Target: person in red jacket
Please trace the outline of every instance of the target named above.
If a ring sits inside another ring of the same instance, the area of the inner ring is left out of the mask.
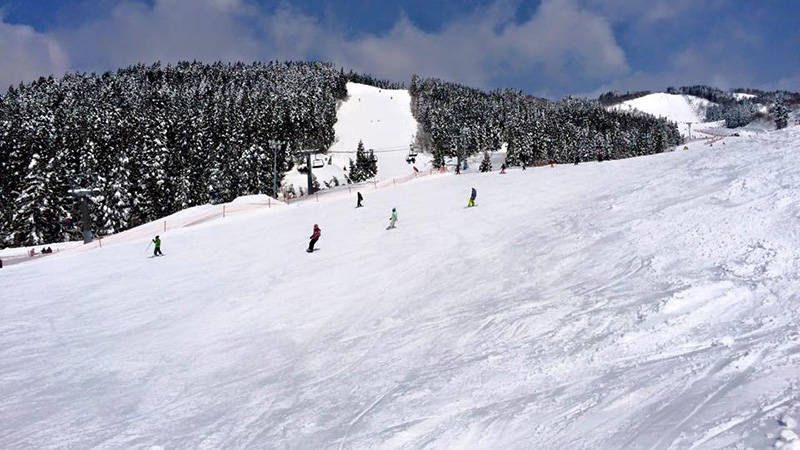
[[[307,252],[312,253],[314,250],[314,246],[319,239],[321,235],[321,231],[318,225],[316,224],[315,223],[312,236],[310,237],[310,241],[309,246],[307,250]]]

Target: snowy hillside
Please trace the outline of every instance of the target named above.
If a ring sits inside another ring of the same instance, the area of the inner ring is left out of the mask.
[[[734,92],[733,94],[732,92],[733,97],[737,100],[743,100],[756,98],[757,96],[753,94],[743,93]]]
[[[313,169],[320,183],[335,176],[343,183],[350,157],[354,160],[359,139],[363,141],[366,149],[373,149],[378,159],[377,181],[409,175],[414,170],[406,160],[409,150],[409,144],[413,142],[417,131],[417,123],[411,112],[411,99],[407,90],[388,90],[355,83],[347,83],[348,97],[337,109],[337,121],[334,127],[336,139],[327,156],[318,156],[327,163],[321,168]],[[299,173],[296,169],[286,174],[284,185],[292,184],[297,187],[307,185],[306,175]],[[415,164],[421,170],[428,166],[429,155],[418,155]],[[331,165],[327,164],[328,156],[332,158]]]
[[[687,123],[696,124],[701,124],[705,123],[705,111],[712,103],[705,99],[688,95],[681,95],[662,93],[654,93],[618,104],[609,108],[626,111],[636,110],[659,117],[663,117],[677,123],[681,134],[688,137],[689,129]],[[719,126],[717,125],[703,124],[704,128]]]
[[[164,258],[148,259],[147,237],[87,251],[64,251],[48,258],[0,269],[0,449],[279,449],[734,449],[797,448],[795,421],[800,417],[800,167],[794,162],[800,149],[800,127],[748,138],[729,138],[715,147],[692,143],[690,150],[616,161],[453,176],[426,177],[403,185],[365,193],[365,208],[353,209],[354,199],[339,197],[263,210],[162,233]],[[304,252],[314,223],[323,228],[318,253]],[[398,229],[385,231],[391,207],[399,208]],[[478,189],[477,208],[465,209],[471,186]]]

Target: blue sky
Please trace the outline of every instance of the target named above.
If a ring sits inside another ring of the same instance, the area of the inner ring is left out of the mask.
[[[661,90],[668,86],[708,84],[724,88],[743,87],[778,88],[800,91],[800,2],[796,0],[469,0],[450,1],[324,0],[279,1],[225,0],[0,0],[0,86],[68,70],[103,71],[138,62],[193,60],[211,61],[308,59],[323,60],[385,78],[406,82],[412,74],[435,76],[483,88],[510,87],[553,99],[568,95],[595,95],[610,90]]]

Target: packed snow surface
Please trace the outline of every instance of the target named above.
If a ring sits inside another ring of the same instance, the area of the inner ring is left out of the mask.
[[[741,100],[750,99],[757,97],[757,96],[753,94],[743,93],[732,93],[733,97],[737,100]]]
[[[655,93],[614,105],[609,108],[627,111],[640,111],[658,117],[662,117],[677,123],[681,134],[690,138],[695,136],[689,136],[689,128],[687,124],[701,124],[705,122],[705,114],[708,107],[714,103],[702,98],[693,96],[662,93]],[[694,135],[694,129],[691,134]]]
[[[337,197],[240,215],[162,234],[164,257],[147,259],[148,238],[118,243],[87,251],[70,251],[0,270],[0,448],[7,449],[285,449],[654,449],[795,448],[800,397],[800,165],[800,127],[746,138],[725,138],[725,145],[690,145],[690,150],[626,160],[430,178],[365,193],[365,208],[355,209],[352,197]],[[304,252],[314,223],[323,228],[318,253]],[[398,229],[385,230],[392,206],[399,210]],[[477,207],[465,209],[471,187],[478,189]]]
[[[411,98],[408,90],[388,90],[356,83],[347,83],[348,98],[340,104],[337,110],[337,121],[334,126],[335,140],[327,155],[319,155],[326,165],[313,171],[320,182],[329,181],[334,176],[343,183],[350,158],[354,161],[359,141],[363,141],[366,151],[372,149],[378,160],[378,172],[376,177],[378,181],[404,176],[412,173],[414,167],[406,161],[409,151],[409,145],[414,142],[417,130],[417,123],[411,112]],[[295,170],[287,174],[284,185],[292,184],[296,187],[306,187],[307,183],[306,175]],[[421,170],[428,166],[429,156],[420,154],[414,164]],[[332,158],[331,164],[327,164],[329,158]]]

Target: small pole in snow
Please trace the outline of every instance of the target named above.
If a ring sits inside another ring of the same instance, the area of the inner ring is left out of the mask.
[[[226,214],[226,207],[224,204],[223,207],[222,217],[225,218]]]
[[[307,190],[309,194],[314,192],[312,174],[311,151],[307,149],[306,154],[306,166],[308,170],[307,177]]]
[[[272,150],[273,156],[273,171],[272,175],[273,181],[273,191],[272,195],[277,197],[278,188],[277,187],[277,151],[279,147],[282,142],[275,140],[270,140],[269,144]]]
[[[165,219],[164,224],[164,232],[166,232],[167,228],[167,223]]]

